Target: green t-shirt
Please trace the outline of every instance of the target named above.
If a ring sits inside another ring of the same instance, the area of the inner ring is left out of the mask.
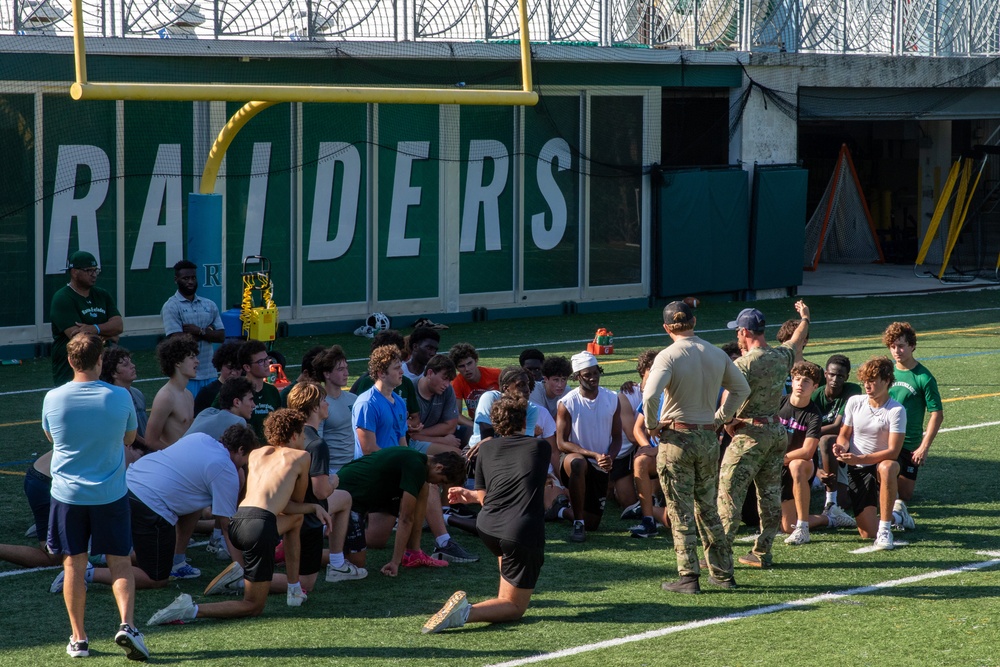
[[[339,488],[347,491],[352,495],[354,511],[365,512],[375,511],[396,512],[396,501],[405,492],[417,497],[427,480],[427,466],[428,456],[409,447],[392,447],[379,450],[348,463],[338,471]]]
[[[856,383],[846,382],[843,387],[840,396],[832,399],[826,396],[825,390],[825,386],[821,386],[814,391],[811,397],[812,402],[817,406],[822,415],[822,425],[827,426],[833,423],[837,417],[844,415],[844,408],[848,399],[853,396],[864,394],[862,387]]]
[[[923,436],[924,417],[926,412],[937,412],[942,410],[942,402],[935,378],[919,361],[913,369],[907,370],[894,369],[895,380],[889,390],[889,396],[902,404],[906,412],[907,422],[903,447],[912,451],[919,447]]]
[[[53,296],[50,308],[50,320],[54,341],[51,353],[54,386],[59,386],[73,378],[73,371],[68,362],[66,348],[69,339],[63,332],[77,323],[100,326],[110,319],[120,314],[110,293],[96,286],[91,288],[89,297],[83,297],[67,285],[57,291]]]

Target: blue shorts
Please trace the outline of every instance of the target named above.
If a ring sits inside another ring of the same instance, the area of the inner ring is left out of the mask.
[[[132,550],[130,505],[126,495],[118,500],[104,505],[74,505],[63,503],[53,498],[51,502],[47,546],[50,554],[71,556],[86,553],[90,552],[94,554],[128,557]]]
[[[32,467],[29,467],[26,472],[24,484],[24,492],[33,515],[39,542],[45,542],[47,538],[51,500],[50,492],[52,479]]]

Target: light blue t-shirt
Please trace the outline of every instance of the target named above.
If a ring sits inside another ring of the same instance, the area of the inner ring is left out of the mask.
[[[126,389],[113,386],[101,381],[87,382],[69,382],[47,393],[43,401],[42,428],[52,436],[53,444],[51,497],[61,502],[76,505],[99,505],[114,502],[126,495],[124,434],[137,428],[137,418],[130,393]]]
[[[492,425],[490,414],[493,405],[502,395],[500,391],[492,390],[484,393],[480,398],[476,408],[473,431],[468,444],[473,446],[481,441],[480,424]],[[538,420],[539,405],[529,401],[527,407],[525,430],[521,433],[534,435],[535,427]]]
[[[361,428],[375,433],[377,446],[381,449],[398,446],[400,438],[405,437],[407,429],[407,411],[405,400],[398,395],[394,395],[394,402],[390,403],[386,397],[374,386],[358,396],[352,408],[352,424],[354,429]],[[355,429],[354,434],[356,459],[361,456],[362,451]]]

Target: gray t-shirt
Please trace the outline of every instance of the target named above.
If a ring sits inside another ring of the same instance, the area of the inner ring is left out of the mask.
[[[355,449],[355,441],[352,423],[352,409],[358,396],[345,390],[337,398],[327,395],[326,400],[329,407],[328,417],[321,425],[321,436],[329,448],[330,470],[334,472],[354,459]]]
[[[128,387],[136,413],[137,421],[137,435],[144,438],[148,419],[148,414],[146,410],[146,400],[144,394],[138,389],[134,387]]]
[[[424,427],[430,427],[453,419],[457,419],[459,415],[456,398],[453,389],[449,384],[441,395],[433,394],[430,399],[425,399],[417,390],[417,396],[420,409],[420,419]]]
[[[567,384],[562,394],[553,398],[549,398],[546,392],[544,383],[537,383],[529,396],[529,400],[546,409],[554,419],[556,418],[557,408],[559,400],[568,394],[571,389]]]
[[[233,425],[246,425],[246,420],[228,410],[221,410],[210,406],[198,414],[185,434],[204,433],[219,441],[226,429]]]

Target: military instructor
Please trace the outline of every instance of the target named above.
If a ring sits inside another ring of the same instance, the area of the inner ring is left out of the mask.
[[[67,342],[78,333],[87,333],[99,335],[103,342],[115,341],[124,330],[123,320],[110,293],[96,286],[97,279],[101,271],[95,256],[89,252],[81,250],[70,255],[68,269],[69,283],[54,294],[50,307],[50,318],[54,342],[51,354],[54,386],[58,387],[73,378],[73,371],[67,360]]]

